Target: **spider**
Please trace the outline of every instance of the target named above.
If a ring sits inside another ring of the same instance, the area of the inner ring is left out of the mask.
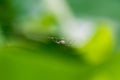
[[[65,38],[61,37],[63,38],[52,37],[54,36],[48,38],[51,40],[53,40],[51,41],[59,45],[63,45],[68,46],[72,45],[73,41],[74,40],[66,40]]]

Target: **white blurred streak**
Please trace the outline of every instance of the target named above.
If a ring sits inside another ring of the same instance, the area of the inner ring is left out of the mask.
[[[65,32],[64,30],[64,33],[67,34],[68,39],[73,40],[74,40],[73,45],[77,47],[80,47],[81,45],[81,47],[85,45],[85,42],[86,44],[91,37],[92,37],[95,32],[95,28],[96,30],[94,22],[87,20],[82,19],[80,20],[75,21],[77,22],[73,22],[73,21],[68,23],[68,26],[72,26],[70,27],[66,27],[66,30],[64,27]]]
[[[77,19],[73,16],[72,12],[67,4],[65,0],[44,0],[47,7],[50,12],[54,12],[53,13],[57,18],[60,24],[62,33],[63,33],[63,36],[68,37],[66,38],[70,40],[74,40],[74,41],[73,45],[77,47],[78,45],[79,47],[84,45],[89,39],[92,34],[93,36],[94,31],[92,30],[94,30],[94,26],[93,22],[86,20],[75,20]]]
[[[64,21],[72,18],[73,17],[72,13],[67,4],[65,1],[66,0],[44,0],[47,7],[50,11],[51,12],[53,12],[56,16],[58,19],[58,21],[59,19],[61,23],[61,20],[65,20]]]

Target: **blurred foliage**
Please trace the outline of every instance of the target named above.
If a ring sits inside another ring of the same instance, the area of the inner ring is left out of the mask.
[[[106,21],[98,21],[102,18],[107,17],[118,22],[119,22],[119,6],[120,2],[117,0],[97,0],[99,1],[93,0],[66,0],[66,7],[70,7],[71,12],[73,12],[74,17],[76,21],[82,17],[90,17],[95,18],[95,22],[96,26],[95,32],[90,38],[84,46],[75,47],[65,38],[63,36],[60,32],[62,32],[60,28],[62,24],[58,18],[54,13],[55,12],[50,11],[47,7],[52,7],[45,4],[44,0],[0,0],[0,80],[120,80],[120,65],[119,36],[116,34],[119,34],[119,28],[115,34],[114,30],[116,30],[116,26],[114,26],[110,23]],[[60,5],[55,8],[61,7]],[[65,0],[59,0],[64,2]],[[50,0],[53,1],[55,0]],[[62,26],[65,27],[67,26]]]
[[[78,16],[87,16],[85,15],[89,16],[93,16],[92,17],[96,16],[97,18],[97,16],[100,17],[104,17],[108,16],[113,18],[114,19],[120,19],[120,15],[118,14],[120,14],[119,7],[120,1],[118,0],[78,0],[80,1],[76,0],[67,0],[75,14]]]
[[[105,24],[103,21],[102,23],[98,23],[99,28],[100,27],[93,38],[92,38],[90,42],[87,43],[89,44],[87,44],[83,47],[83,51],[86,53],[85,56],[88,61],[95,63],[98,63],[96,64],[103,62],[104,60],[105,59],[111,55],[113,48],[114,44],[113,46],[114,42],[113,44],[114,41],[112,35],[111,37],[112,33],[111,35],[111,30],[109,28],[110,25],[109,24]]]

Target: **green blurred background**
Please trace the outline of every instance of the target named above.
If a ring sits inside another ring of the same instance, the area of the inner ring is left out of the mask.
[[[120,23],[119,25],[120,17],[120,9],[119,11],[120,4],[120,0],[0,0],[0,80],[120,80],[120,37],[119,39],[120,31]]]

